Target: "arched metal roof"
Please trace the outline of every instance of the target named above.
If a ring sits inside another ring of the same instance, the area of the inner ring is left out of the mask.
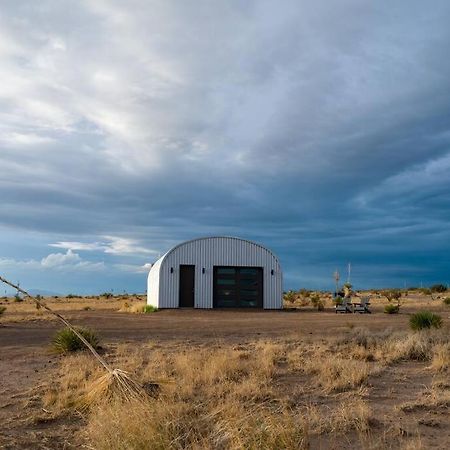
[[[202,240],[215,239],[231,239],[240,241],[248,243],[259,247],[269,253],[278,261],[279,261],[278,257],[269,249],[260,244],[253,241],[237,237],[231,236],[207,236],[205,237],[195,238],[178,244],[172,248],[159,258],[155,263],[162,263],[167,256],[172,253],[177,249],[187,244],[198,241]]]

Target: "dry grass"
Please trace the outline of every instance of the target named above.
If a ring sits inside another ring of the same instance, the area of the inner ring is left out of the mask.
[[[445,329],[440,331],[428,330],[416,333],[406,332],[395,332],[391,330],[386,330],[379,333],[372,333],[368,330],[364,328],[354,328],[349,331],[349,335],[342,345],[337,344],[344,352],[348,352],[353,358],[369,361],[376,361],[381,364],[392,364],[404,360],[428,361],[432,360],[437,349],[449,341],[449,330]],[[444,356],[441,349],[441,358],[445,357]]]
[[[438,377],[422,397],[401,406],[401,410],[448,408],[450,404],[450,391],[447,378],[449,363],[449,343],[448,331],[413,333],[386,331],[373,333],[361,328],[353,328],[332,339],[310,342],[299,336],[267,341],[248,342],[239,345],[217,342],[192,348],[182,343],[165,348],[154,345],[118,345],[108,357],[130,372],[146,386],[149,397],[142,401],[129,404],[104,396],[103,400],[90,404],[83,433],[92,447],[101,450],[137,449],[292,449],[310,448],[319,438],[337,445],[351,438],[356,447],[377,449],[390,448],[420,448],[420,437],[402,434],[400,425],[394,423],[376,434],[370,426],[373,414],[366,397],[369,389],[365,384],[368,377],[404,360],[424,361]],[[51,411],[53,416],[72,414],[74,410],[87,413],[85,398],[93,388],[92,380],[98,378],[100,371],[86,355],[77,355],[63,360],[58,384],[48,389],[45,398],[45,408]]]
[[[60,313],[71,311],[117,311],[123,308],[124,303],[128,304],[127,311],[128,313],[130,308],[135,308],[135,305],[144,305],[145,296],[141,295],[135,296],[129,296],[119,295],[108,298],[103,296],[85,297],[76,297],[72,298],[64,297],[47,297],[43,299],[44,303],[53,310]],[[35,303],[29,299],[19,302],[14,302],[14,298],[5,298],[0,303],[6,306],[7,310],[2,318],[2,322],[18,322],[42,320],[57,320],[51,315],[46,313],[45,311],[36,309]]]
[[[91,407],[86,433],[94,448],[111,450],[120,449],[170,448],[179,449],[239,449],[250,448],[273,449],[295,449],[308,448],[311,434],[330,433],[342,434],[349,430],[364,434],[368,428],[369,409],[357,392],[346,396],[333,408],[325,410],[310,403],[293,403],[287,388],[279,380],[282,375],[298,373],[295,365],[290,366],[288,355],[295,347],[281,342],[258,342],[236,347],[218,344],[214,347],[190,349],[184,347],[168,353],[150,346],[138,348],[122,345],[115,352],[116,361],[139,376],[144,384],[148,380],[164,380],[160,388],[154,392],[153,398],[130,405],[108,400]],[[92,388],[91,380],[98,376],[92,362],[82,355],[65,359],[60,374],[60,385],[49,389],[45,397],[45,407],[57,414],[67,414],[74,409],[83,411],[86,405],[82,400]],[[343,361],[339,360],[311,378],[313,387],[317,379],[322,380],[323,388],[333,390],[350,389],[360,384],[367,375],[368,369],[364,367],[363,375],[353,379],[350,387],[344,382],[327,384],[326,379],[337,370],[345,371]],[[312,374],[317,368],[310,367],[306,371]]]
[[[440,344],[435,346],[434,351],[431,367],[436,371],[441,372],[445,372],[449,371],[450,367],[450,343],[446,343]]]

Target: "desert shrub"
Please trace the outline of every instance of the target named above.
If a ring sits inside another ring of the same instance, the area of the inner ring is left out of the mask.
[[[422,294],[427,295],[431,295],[432,293],[431,289],[427,288],[420,288],[419,290]]]
[[[83,309],[84,311],[88,311],[92,309],[91,308],[90,306],[84,306]]]
[[[318,309],[318,311],[323,311],[325,308],[325,304],[323,300],[321,299],[319,294],[315,293],[310,298],[311,303],[314,307]]]
[[[66,295],[66,298],[70,299],[75,298],[81,298],[81,296],[79,295],[73,294],[69,293],[71,294]]]
[[[398,289],[388,289],[390,290],[385,290],[381,292],[381,296],[382,295],[387,298],[388,301],[391,302],[394,300],[399,301],[401,297],[401,291]]]
[[[343,302],[343,298],[341,296],[337,296],[333,299],[333,303],[336,305],[341,305]]]
[[[284,301],[288,302],[289,303],[294,303],[296,299],[296,294],[294,291],[290,290],[286,292],[285,292],[283,297]]]
[[[157,310],[159,309],[152,305],[148,305],[148,304],[143,307],[143,313],[153,313],[159,311]]]
[[[442,318],[437,314],[427,311],[420,311],[414,314],[410,318],[410,327],[415,331],[424,329],[435,328],[440,328],[442,325]]]
[[[320,296],[316,293],[310,297],[312,305],[317,308],[320,301]]]
[[[309,298],[311,294],[311,291],[308,290],[304,288],[303,288],[299,290],[299,293],[302,297]]]
[[[23,302],[23,297],[21,297],[19,293],[16,293],[14,297],[14,302]]]
[[[70,328],[65,328],[58,331],[53,339],[52,344],[53,349],[57,352],[62,354],[69,353],[85,349],[86,347],[80,339]],[[77,331],[95,348],[99,348],[99,339],[97,335],[93,330],[80,327],[76,327]]]
[[[108,299],[113,297],[113,294],[109,292],[106,292],[102,294],[101,293],[101,297],[104,297]]]
[[[6,311],[6,307],[2,306],[0,306],[0,316]]]
[[[431,292],[441,293],[446,292],[447,288],[446,285],[442,284],[435,284],[430,287]]]
[[[384,310],[385,313],[388,314],[395,314],[399,313],[400,305],[388,304],[389,305],[385,305]]]
[[[443,303],[446,305],[450,305],[450,297],[447,297],[443,299]]]

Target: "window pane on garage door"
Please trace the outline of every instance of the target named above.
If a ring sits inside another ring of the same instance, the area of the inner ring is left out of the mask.
[[[258,267],[231,267],[215,266],[213,273],[213,282],[214,286],[213,293],[213,300],[214,307],[223,308],[221,307],[246,308],[259,308],[263,307],[263,269]]]

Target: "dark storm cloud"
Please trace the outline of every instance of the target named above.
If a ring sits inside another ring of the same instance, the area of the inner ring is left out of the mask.
[[[353,262],[361,285],[403,282],[408,273],[412,282],[444,280],[450,264],[448,254],[450,139],[450,61],[447,56],[450,39],[448,2],[398,2],[394,5],[360,1],[328,2],[209,2],[127,1],[87,1],[79,2],[3,2],[0,20],[0,223],[4,228],[3,245],[3,263],[24,268],[24,258],[13,259],[27,244],[21,236],[39,240],[42,248],[30,247],[30,257],[36,264],[53,251],[48,244],[71,242],[55,259],[67,259],[67,248],[93,263],[104,262],[113,270],[141,266],[150,256],[104,252],[105,236],[131,241],[121,249],[146,248],[162,253],[178,241],[201,235],[221,234],[236,235],[260,241],[274,248],[285,264],[287,286],[325,286],[335,266]],[[124,275],[134,287],[137,281]]]

